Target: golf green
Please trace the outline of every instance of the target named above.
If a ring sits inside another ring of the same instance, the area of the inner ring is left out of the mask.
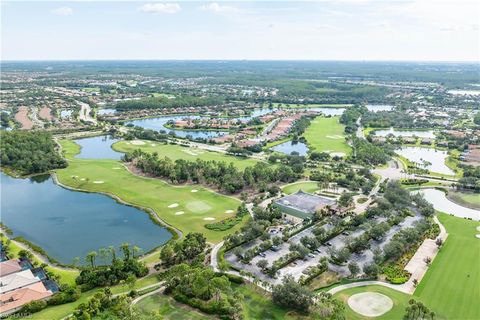
[[[287,194],[292,194],[296,192],[301,190],[305,192],[312,193],[313,193],[321,188],[318,187],[318,182],[312,181],[303,181],[299,182],[296,182],[286,185],[282,187],[282,191]]]
[[[245,158],[228,155],[219,152],[209,151],[194,147],[186,147],[178,145],[168,144],[164,144],[152,141],[140,140],[145,144],[135,144],[130,141],[120,141],[112,145],[112,148],[117,151],[127,153],[132,152],[136,149],[141,149],[142,151],[152,153],[156,151],[161,158],[166,156],[174,160],[179,159],[194,161],[197,159],[208,160],[223,161],[229,163],[233,163],[237,168],[242,169],[246,167],[255,165],[259,160],[249,158]]]
[[[129,204],[152,209],[162,220],[183,232],[200,232],[206,235],[208,241],[216,243],[222,240],[224,236],[238,229],[242,225],[240,224],[227,231],[215,231],[204,228],[205,224],[217,221],[234,216],[236,209],[240,205],[240,201],[232,197],[221,195],[199,185],[187,185],[177,186],[171,185],[160,179],[143,177],[131,173],[121,162],[114,160],[84,159],[75,159],[74,155],[79,152],[79,146],[74,142],[62,139],[61,144],[69,163],[67,168],[56,171],[59,181],[66,186],[86,191],[106,193],[117,197]]]
[[[345,139],[344,130],[344,126],[339,123],[339,117],[327,117],[319,116],[312,120],[310,126],[305,130],[304,137],[306,138],[309,148],[313,151],[335,153],[347,154],[350,152],[350,148]]]

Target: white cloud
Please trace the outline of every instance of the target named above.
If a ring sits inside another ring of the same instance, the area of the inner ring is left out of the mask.
[[[175,3],[147,3],[139,8],[140,11],[147,13],[152,13],[156,14],[160,13],[169,14],[174,14],[182,10],[179,4]]]
[[[231,6],[225,5],[221,5],[215,2],[214,2],[212,3],[211,3],[201,6],[201,9],[205,11],[210,11],[216,13],[228,13],[235,12],[239,11],[238,8]]]
[[[54,14],[60,16],[68,16],[73,14],[73,9],[69,7],[60,7],[50,11]]]

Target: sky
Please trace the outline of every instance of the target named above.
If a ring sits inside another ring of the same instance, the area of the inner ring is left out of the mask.
[[[148,2],[136,1],[31,1],[1,1],[1,60],[196,60],[212,59],[227,60],[354,60],[447,61],[480,61],[480,0],[333,0],[302,2],[274,1],[252,2],[219,1],[215,2],[187,1]]]

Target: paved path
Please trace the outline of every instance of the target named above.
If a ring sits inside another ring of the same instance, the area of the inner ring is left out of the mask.
[[[85,121],[85,122],[89,122],[96,123],[96,120],[90,115],[91,109],[90,105],[86,103],[79,101],[77,101],[77,104],[79,104],[81,108],[79,114],[79,119]]]
[[[49,266],[53,268],[54,268],[67,271],[78,271],[78,269],[61,266],[51,262],[48,258],[48,257],[39,253],[26,244],[14,240],[10,238],[4,229],[0,228],[1,233],[3,233],[5,237],[10,239],[10,241],[22,249],[27,251],[29,252],[42,263],[44,263]]]
[[[165,288],[162,282],[162,285],[157,289],[153,291],[147,293],[138,297],[133,300],[132,300],[131,304],[132,306],[136,304],[143,299],[148,297],[149,296],[162,292]],[[147,289],[149,288],[145,288],[143,289]]]
[[[218,264],[218,258],[217,260],[218,255],[218,251],[220,250],[224,243],[224,241],[222,241],[214,246],[211,251],[211,265],[214,270],[214,271],[218,272],[219,271]]]

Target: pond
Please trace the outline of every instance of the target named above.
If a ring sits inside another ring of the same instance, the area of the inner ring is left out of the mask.
[[[71,117],[71,116],[73,112],[73,110],[63,109],[60,112],[60,116],[63,120],[64,119]]]
[[[339,116],[343,114],[343,112],[347,109],[343,108],[324,108],[320,107],[316,108],[315,107],[313,108],[309,108],[305,110],[308,110],[322,112],[323,115],[328,116]]]
[[[445,165],[445,161],[448,156],[447,151],[437,150],[433,148],[409,147],[405,147],[394,151],[398,154],[406,158],[411,161],[422,164],[423,160],[432,163],[426,166],[429,171],[443,174],[448,175],[453,175],[456,173]]]
[[[74,141],[81,146],[80,153],[75,156],[76,158],[85,159],[114,159],[119,160],[124,154],[119,152],[114,151],[111,147],[112,144],[120,140],[107,135],[103,135],[105,136],[100,136],[78,139]]]
[[[110,115],[116,113],[116,109],[108,108],[104,108],[106,109],[99,109],[97,112],[98,115]]]
[[[395,107],[392,105],[373,105],[367,104],[366,107],[369,111],[375,112],[382,111],[390,111]]]
[[[390,134],[394,135],[396,137],[411,137],[415,136],[421,138],[435,138],[435,133],[431,130],[424,130],[426,131],[418,130],[400,130],[392,128],[391,128],[387,130],[376,130],[375,133],[376,136],[380,136],[385,137],[389,135]]]
[[[163,130],[168,133],[173,131],[178,137],[185,138],[189,135],[193,138],[206,138],[204,139],[212,138],[224,135],[228,133],[224,131],[194,130],[184,130],[172,129],[165,127],[168,121],[173,120],[177,120],[187,118],[195,119],[200,117],[198,116],[166,116],[162,117],[158,117],[142,119],[135,120],[126,122],[125,124],[132,124],[135,126],[141,127],[145,129],[149,129],[159,131]]]
[[[271,149],[275,151],[290,155],[293,152],[297,152],[302,156],[306,156],[309,149],[308,149],[307,145],[301,142],[298,142],[288,141],[273,147]]]
[[[125,242],[138,246],[145,252],[165,243],[171,238],[171,234],[164,228],[152,222],[148,214],[136,208],[121,204],[106,195],[73,191],[65,189],[55,184],[50,176],[33,179],[17,179],[13,178],[1,173],[1,202],[2,222],[13,231],[13,236],[21,236],[44,249],[48,254],[62,263],[70,264],[76,256],[83,259],[88,252],[112,245],[116,247]]]
[[[474,220],[480,221],[480,210],[471,209],[461,206],[453,202],[448,199],[443,191],[431,188],[423,189],[419,191],[429,203],[431,203],[436,210],[447,213],[448,214],[452,214],[458,217],[465,218],[470,218]]]

